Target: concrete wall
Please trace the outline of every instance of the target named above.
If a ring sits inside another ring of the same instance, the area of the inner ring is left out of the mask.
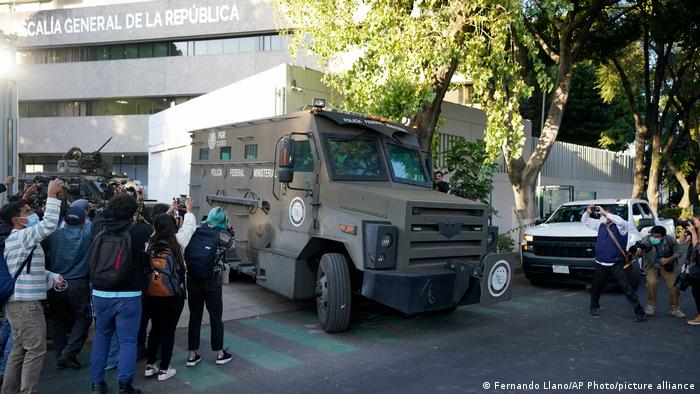
[[[50,64],[25,65],[21,67],[18,75],[19,97],[20,101],[41,100],[88,99],[114,97],[137,97],[187,95],[199,95],[219,88],[291,60],[287,50],[280,51],[194,56],[185,56]]]
[[[314,70],[281,64],[273,68],[151,116],[149,120],[149,198],[168,201],[174,196],[189,193],[189,185],[191,154],[191,141],[189,132],[195,130],[284,114],[301,110],[304,105],[312,103],[313,98],[331,99],[327,89],[320,82],[321,74]]]
[[[138,153],[147,151],[148,134],[148,115],[131,115],[127,116],[64,117],[34,118],[19,118],[19,150],[20,154],[43,153],[41,154],[51,153],[64,154],[72,147],[77,146],[85,151],[91,151],[100,147],[109,137],[113,137],[112,141],[103,149],[104,152],[123,153]]]

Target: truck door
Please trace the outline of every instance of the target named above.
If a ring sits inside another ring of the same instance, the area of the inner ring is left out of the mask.
[[[288,187],[282,186],[280,192],[280,227],[285,230],[307,233],[315,232],[316,214],[317,210],[313,205],[313,193],[317,192],[315,166],[318,159],[313,142],[304,136],[295,135],[294,181]]]

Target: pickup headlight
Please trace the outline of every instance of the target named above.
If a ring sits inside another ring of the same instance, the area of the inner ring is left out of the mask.
[[[532,235],[526,234],[523,236],[523,240],[527,242],[531,242],[535,239],[534,238]]]

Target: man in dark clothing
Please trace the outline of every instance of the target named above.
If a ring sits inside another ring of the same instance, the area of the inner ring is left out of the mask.
[[[141,315],[141,296],[144,283],[144,269],[149,262],[145,250],[145,243],[152,233],[152,227],[145,223],[135,223],[134,219],[138,206],[135,198],[123,193],[115,196],[108,203],[105,211],[106,216],[96,218],[92,225],[93,243],[91,258],[95,260],[95,255],[109,244],[100,244],[100,233],[118,234],[128,231],[131,239],[131,266],[131,271],[119,276],[125,278],[108,289],[96,284],[96,278],[92,272],[93,297],[96,319],[96,336],[92,351],[91,370],[92,393],[107,393],[107,386],[104,380],[111,337],[116,333],[119,343],[118,375],[120,394],[142,393],[132,386],[136,357],[137,338]],[[119,258],[115,264],[119,264]]]
[[[591,292],[590,314],[594,316],[599,316],[599,300],[609,274],[613,275],[628,301],[634,307],[635,317],[635,322],[641,322],[647,319],[635,291],[629,282],[628,275],[624,268],[625,262],[625,256],[623,252],[627,245],[628,223],[622,218],[609,212],[598,206],[589,206],[582,216],[582,224],[598,232],[595,248],[595,255],[596,267]]]
[[[449,189],[449,183],[443,180],[444,174],[440,171],[436,171],[434,174],[434,184],[433,189],[443,193],[448,193]]]
[[[78,370],[81,366],[76,357],[85,345],[91,321],[89,314],[90,298],[88,275],[88,255],[92,238],[89,229],[85,229],[85,220],[86,212],[82,209],[75,207],[71,207],[67,211],[64,221],[65,226],[55,231],[45,242],[50,254],[49,270],[62,275],[69,285],[65,290],[61,291],[54,289],[49,290],[48,297],[53,333],[53,342],[58,368],[70,367]]]

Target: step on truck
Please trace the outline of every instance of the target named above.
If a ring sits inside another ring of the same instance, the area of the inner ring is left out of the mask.
[[[452,311],[461,305],[504,301],[510,298],[514,254],[487,253],[488,233],[488,206],[433,190],[429,170],[414,133],[410,128],[378,118],[329,109],[318,105],[309,110],[281,116],[192,131],[193,150],[190,189],[198,216],[205,215],[212,206],[224,206],[236,236],[235,254],[227,256],[227,263],[235,270],[255,277],[257,284],[294,300],[315,299],[321,327],[328,332],[344,331],[349,325],[353,296],[360,295],[408,314],[436,311]]]

